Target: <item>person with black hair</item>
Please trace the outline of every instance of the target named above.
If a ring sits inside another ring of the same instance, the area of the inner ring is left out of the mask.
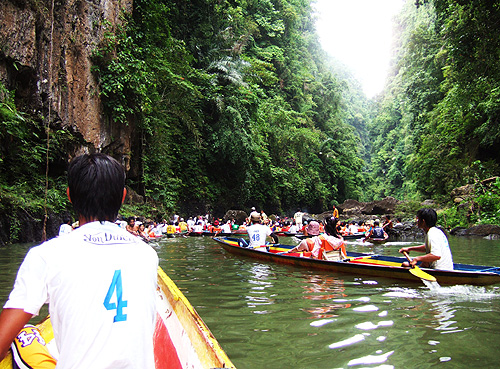
[[[303,251],[311,253],[311,257],[316,259],[337,260],[342,260],[346,258],[346,252],[343,237],[337,232],[337,226],[338,218],[331,217],[326,220],[324,228],[326,234],[319,234],[319,223],[315,221],[310,222],[308,227],[309,229],[307,232],[315,236],[302,240],[300,244],[289,251],[290,252]],[[335,254],[334,258],[331,251],[336,251]]]
[[[128,218],[128,221],[126,226],[126,230],[130,233],[136,236],[140,235],[139,234],[138,231],[138,227],[136,224],[136,220],[134,216],[132,216]]]
[[[422,208],[416,213],[417,222],[417,226],[423,230],[425,234],[425,238],[424,245],[402,248],[398,251],[401,253],[413,251],[423,252],[426,254],[412,258],[411,265],[413,266],[420,262],[422,267],[445,270],[453,270],[453,260],[451,251],[447,237],[443,230],[437,227],[436,228],[437,218],[437,214],[435,210],[431,208]],[[404,266],[409,266],[410,264],[405,261]]]
[[[379,220],[375,220],[373,224],[375,225],[367,232],[365,237],[362,242],[368,241],[366,240],[373,239],[384,240],[388,238],[388,236],[383,227],[380,227],[380,223]]]
[[[156,316],[156,297],[158,258],[156,252],[139,238],[120,228],[114,222],[125,196],[125,171],[115,159],[100,153],[77,156],[69,165],[67,194],[78,216],[80,227],[70,233],[50,240],[29,250],[20,268],[12,291],[0,315],[0,359],[5,356],[11,343],[29,320],[38,314],[43,304],[48,303],[55,339],[59,353],[57,368],[154,368],[153,336]]]

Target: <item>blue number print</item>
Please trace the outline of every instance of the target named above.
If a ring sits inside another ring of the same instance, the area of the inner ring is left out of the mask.
[[[259,241],[260,239],[260,235],[257,233],[252,236],[253,241]]]
[[[127,306],[127,301],[123,301],[122,298],[123,292],[122,287],[122,283],[121,270],[115,270],[113,278],[104,301],[104,305],[107,310],[116,310],[116,314],[114,318],[114,322],[127,321],[127,314],[123,314],[123,308]],[[111,303],[110,300],[116,290],[116,303]]]

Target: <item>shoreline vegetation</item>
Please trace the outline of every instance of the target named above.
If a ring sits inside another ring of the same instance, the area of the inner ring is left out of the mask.
[[[381,200],[391,196],[399,200],[391,215],[411,220],[420,206],[431,206],[438,210],[440,222],[448,229],[467,229],[475,225],[500,225],[500,137],[500,43],[497,30],[500,23],[500,9],[485,1],[459,2],[455,0],[406,1],[395,21],[393,60],[384,92],[369,100],[350,70],[324,52],[315,29],[313,2],[267,0],[258,2],[142,0],[113,0],[100,4],[63,2],[49,12],[44,1],[0,1],[0,14],[5,14],[0,35],[0,109],[0,243],[35,242],[55,235],[63,218],[72,214],[66,196],[65,173],[70,159],[83,152],[102,152],[115,158],[125,167],[131,196],[122,211],[122,216],[139,215],[154,219],[168,218],[175,212],[182,215],[211,213],[221,218],[228,209],[262,208],[269,214],[290,215],[299,208],[317,214],[343,202]],[[75,21],[53,22],[58,19]]]
[[[479,194],[473,187],[467,186],[454,190],[452,194],[456,196],[453,202],[443,206],[432,200],[426,200],[422,202],[412,201],[401,201],[389,196],[379,201],[363,202],[349,199],[338,205],[340,220],[348,222],[353,220],[358,221],[372,221],[389,215],[395,219],[400,219],[404,227],[389,230],[390,239],[395,240],[422,236],[414,224],[414,217],[417,210],[422,207],[432,207],[438,211],[438,223],[452,235],[485,237],[491,239],[500,239],[500,223],[494,213],[498,211],[500,200],[500,178],[496,178],[487,180],[489,191],[484,191],[484,182],[480,185],[481,190]],[[8,198],[9,202],[5,201],[5,194],[0,194],[1,203],[0,214],[0,246],[16,243],[29,243],[42,241],[45,212],[39,201],[30,202],[28,197]],[[150,219],[159,222],[163,219],[171,219],[173,213],[162,210],[160,206],[143,202],[139,197],[133,195],[125,200],[119,215],[123,220],[131,216]],[[47,210],[46,233],[48,239],[57,235],[64,218],[73,218],[69,202],[60,199],[57,207],[49,206]],[[238,217],[246,218],[251,210],[237,210],[233,209],[219,214],[209,214],[224,221]],[[318,214],[310,214],[305,211],[305,219],[321,220],[331,215],[331,210]],[[283,218],[287,217],[292,218],[294,213],[288,214],[269,214],[271,219],[277,215]],[[497,204],[492,208],[483,205],[488,203]],[[187,220],[190,214],[179,214]]]

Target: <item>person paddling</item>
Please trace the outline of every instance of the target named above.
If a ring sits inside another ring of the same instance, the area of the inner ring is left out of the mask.
[[[409,253],[412,251],[424,252],[425,255],[414,257],[411,261],[411,265],[413,266],[420,262],[422,267],[445,270],[453,270],[454,268],[452,254],[446,234],[440,228],[436,227],[437,219],[437,214],[435,210],[431,208],[422,208],[416,213],[417,221],[417,226],[424,231],[425,235],[424,245],[402,248],[398,251],[401,253]],[[408,262],[404,262],[402,266],[409,266]]]
[[[370,229],[363,240],[363,242],[364,242],[370,239],[381,239],[379,240],[387,239],[388,237],[387,233],[385,231],[381,226],[380,228],[380,224],[379,220],[375,220],[374,222],[374,226]]]

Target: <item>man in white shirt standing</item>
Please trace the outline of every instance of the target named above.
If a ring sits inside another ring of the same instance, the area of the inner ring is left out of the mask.
[[[250,220],[252,224],[247,228],[247,232],[250,240],[248,247],[256,249],[260,251],[267,251],[265,247],[268,236],[272,241],[271,233],[272,233],[271,229],[267,226],[261,224],[261,215],[257,212],[253,211],[250,215]]]
[[[302,230],[303,224],[303,217],[304,213],[300,211],[300,209],[294,214],[294,218],[297,229],[297,232],[299,232]]]
[[[5,356],[11,343],[32,317],[38,314],[43,304],[48,302],[55,339],[59,353],[57,368],[64,369],[103,368],[154,369],[153,337],[156,315],[156,299],[158,256],[154,250],[135,236],[113,224],[126,194],[124,168],[114,159],[101,153],[77,156],[70,164],[68,171],[68,185],[67,194],[77,213],[80,227],[72,232],[50,240],[31,249],[26,256],[19,270],[14,287],[0,315],[0,360]]]

